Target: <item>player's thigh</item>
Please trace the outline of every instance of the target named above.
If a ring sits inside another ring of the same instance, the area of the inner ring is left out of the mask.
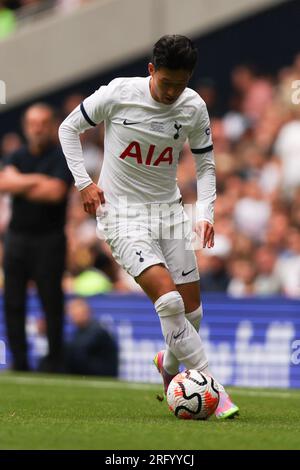
[[[176,288],[181,295],[183,299],[185,308],[185,313],[189,313],[194,311],[199,307],[201,302],[200,289],[200,285],[199,281],[194,281],[196,282],[192,282],[183,284],[176,284]]]
[[[177,289],[170,274],[155,231],[149,225],[149,220],[139,217],[133,220],[129,218],[115,227],[112,223],[112,227],[104,231],[106,241],[110,246],[115,259],[136,281],[154,303],[161,295]]]
[[[165,260],[162,253],[161,248],[157,239],[153,237],[151,231],[146,223],[140,221],[139,226],[129,223],[126,227],[126,229],[122,226],[107,232],[106,240],[111,248],[113,257],[137,282],[151,299],[155,301],[161,295],[172,290],[176,290],[174,283],[167,269]]]
[[[154,303],[158,298],[167,293],[176,290],[176,287],[170,274],[168,270],[163,264],[151,266],[144,270],[139,276],[135,278],[137,283],[141,286],[144,291],[152,301]]]

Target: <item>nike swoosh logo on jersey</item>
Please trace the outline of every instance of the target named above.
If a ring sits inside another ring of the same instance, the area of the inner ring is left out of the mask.
[[[195,270],[195,268],[193,268],[193,269],[187,272],[182,271],[182,276],[186,276]]]
[[[179,334],[175,335],[173,335],[173,338],[176,339],[183,334],[186,329],[186,326]]]
[[[126,118],[123,122],[123,125],[127,126],[128,125],[132,125],[137,124],[140,122],[135,122],[127,121],[127,120]]]

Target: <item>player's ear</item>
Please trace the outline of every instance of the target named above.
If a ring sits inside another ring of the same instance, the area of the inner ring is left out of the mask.
[[[153,76],[153,75],[155,71],[154,65],[150,62],[148,65],[148,71],[151,76]]]

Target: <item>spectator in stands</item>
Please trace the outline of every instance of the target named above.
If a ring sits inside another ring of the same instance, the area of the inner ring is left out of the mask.
[[[27,141],[26,145],[9,156],[6,160],[4,169],[0,173],[0,191],[12,194],[12,215],[5,240],[4,263],[5,286],[4,291],[4,307],[8,339],[13,359],[12,369],[17,370],[28,370],[25,322],[26,289],[29,280],[35,281],[44,311],[46,315],[49,347],[49,353],[43,364],[43,370],[51,372],[59,371],[61,367],[62,353],[63,295],[61,284],[65,263],[65,237],[64,230],[66,207],[68,190],[73,181],[72,177],[67,167],[60,147],[57,142],[56,133],[58,124],[55,111],[45,103],[37,103],[26,110],[23,121],[24,133]]]
[[[271,103],[273,95],[273,90],[271,82],[268,78],[264,77],[258,75],[255,69],[252,65],[240,65],[235,67],[232,73],[232,82],[235,90],[239,95],[241,99],[241,109],[244,115],[248,118],[251,123],[255,123],[259,118],[267,106],[267,105]]]
[[[287,235],[285,240],[286,244],[285,250],[282,254],[278,261],[276,268],[276,272],[280,279],[282,288],[282,292],[289,296],[294,297],[300,297],[300,230],[296,227],[292,227],[288,229]]]
[[[116,342],[112,336],[99,322],[92,318],[91,312],[88,303],[79,297],[69,302],[67,312],[72,322],[76,329],[70,341],[66,344],[65,351],[65,372],[73,374],[89,375],[108,376],[116,377],[118,373],[118,350]]]
[[[203,78],[198,82],[196,90],[197,90],[198,94],[202,97],[206,104],[210,117],[212,118],[221,116],[221,109],[218,98],[218,94],[216,85],[211,78]]]
[[[269,218],[270,220],[271,211],[270,204],[263,197],[260,189],[255,179],[244,183],[243,197],[235,204],[234,215],[236,225],[239,231],[243,233],[255,241],[261,241],[263,238],[267,229]]]
[[[231,261],[231,275],[232,277],[228,287],[227,291],[230,296],[237,297],[251,296],[254,294],[255,290],[254,282],[256,273],[255,268],[251,259],[243,258],[236,258]]]
[[[255,254],[255,259],[257,271],[257,275],[255,281],[255,294],[260,295],[272,295],[280,293],[280,280],[278,275],[275,270],[276,260],[276,252],[271,248],[266,245],[262,245],[262,246],[258,248]]]
[[[300,230],[300,187],[295,191],[293,201],[291,207],[291,222],[293,226],[299,230]]]
[[[201,270],[201,289],[207,292],[209,291],[226,292],[230,281],[228,273],[226,269],[226,261],[230,255],[231,247],[230,241],[225,235],[216,234],[215,245],[211,250],[205,248],[199,258],[200,266],[201,269],[201,258],[206,258],[205,263],[205,268]]]
[[[300,137],[299,139],[300,131],[300,111],[298,117],[296,113],[293,119],[282,127],[276,140],[275,145],[275,150],[282,163],[282,189],[287,196],[291,198],[299,186],[300,188]]]

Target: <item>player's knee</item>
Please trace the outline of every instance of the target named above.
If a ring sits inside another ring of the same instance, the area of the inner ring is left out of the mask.
[[[171,291],[158,298],[154,305],[155,309],[157,313],[160,317],[165,317],[175,315],[183,314],[185,310],[184,307],[184,303],[182,298],[178,291]]]

